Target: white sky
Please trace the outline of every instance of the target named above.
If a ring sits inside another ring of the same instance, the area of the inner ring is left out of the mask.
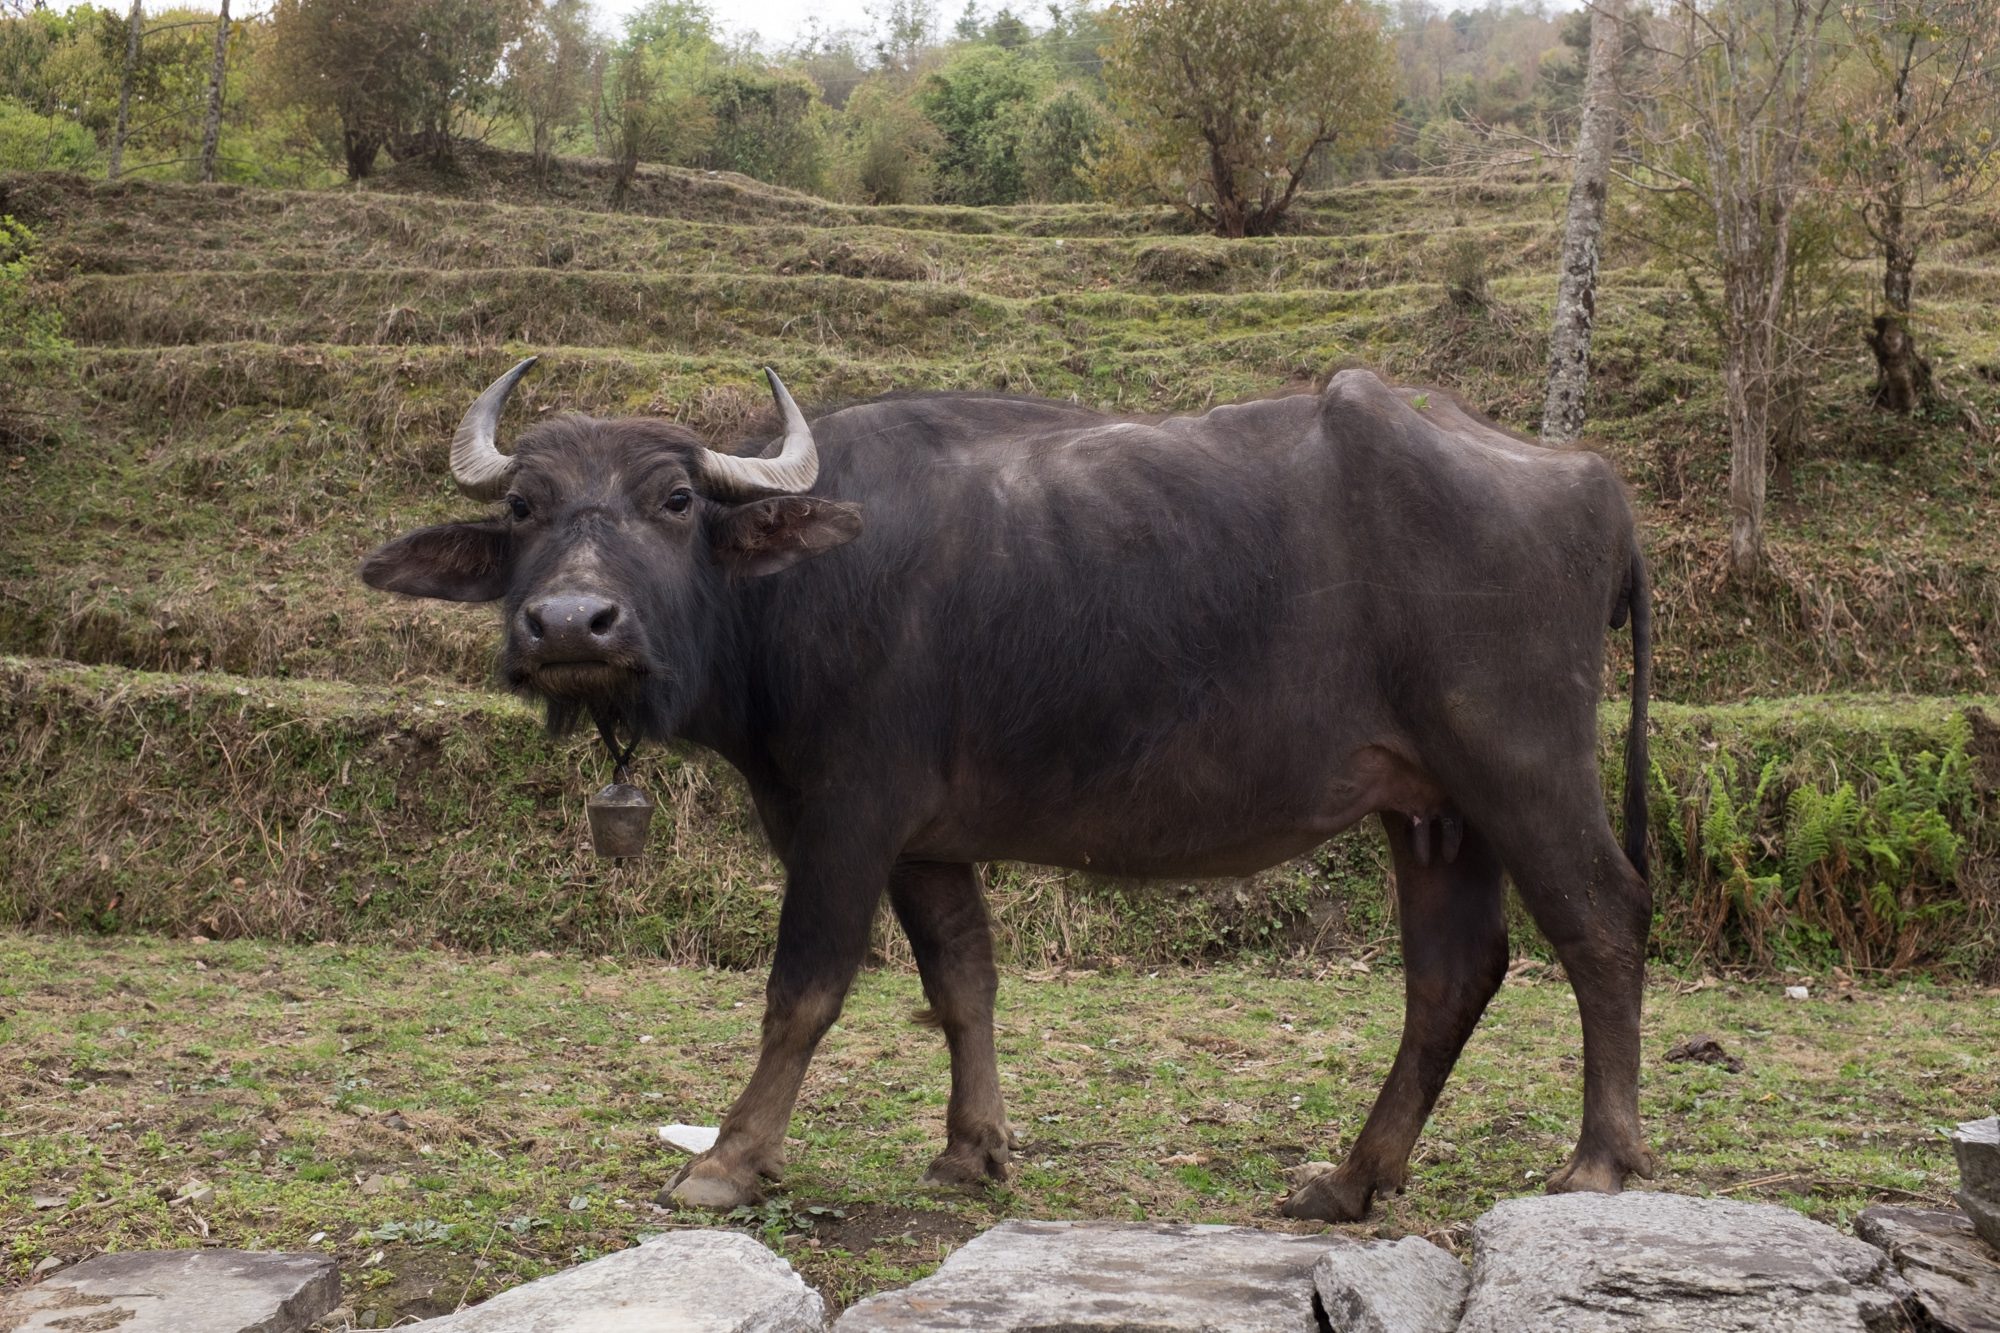
[[[767,49],[789,46],[807,30],[808,20],[817,18],[823,30],[873,28],[866,9],[880,6],[880,0],[710,0],[719,24],[735,36],[754,31]],[[621,32],[624,15],[639,7],[644,0],[591,0],[600,18],[599,27],[611,36]],[[215,10],[217,0],[145,0],[148,12],[168,7]],[[269,11],[269,0],[232,0],[232,13],[240,19]],[[948,28],[963,10],[963,0],[939,0],[937,10],[940,26]],[[1014,9],[1033,18],[1042,13],[1040,3],[1015,1]],[[999,8],[1003,0],[981,0],[980,8],[989,14]],[[130,0],[94,0],[122,11]],[[55,8],[68,9],[80,0],[55,0]]]

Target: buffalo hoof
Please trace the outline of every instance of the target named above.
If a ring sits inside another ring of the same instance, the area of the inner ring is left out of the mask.
[[[1641,1149],[1622,1155],[1601,1151],[1587,1153],[1580,1147],[1568,1163],[1549,1178],[1546,1189],[1551,1193],[1584,1192],[1614,1194],[1621,1192],[1627,1176],[1635,1173],[1646,1179],[1652,1179],[1658,1166],[1650,1154]]]
[[[704,1159],[691,1164],[655,1197],[662,1206],[700,1209],[725,1212],[760,1202],[764,1193],[758,1173],[752,1171],[736,1173]]]
[[[1324,1172],[1301,1183],[1281,1205],[1281,1211],[1287,1217],[1335,1222],[1355,1222],[1366,1216],[1375,1189],[1373,1185],[1350,1179],[1337,1170]]]
[[[934,1160],[924,1176],[924,1183],[954,1187],[976,1187],[1007,1181],[1010,1156],[1009,1146],[1003,1142],[992,1146],[972,1144],[951,1146]]]

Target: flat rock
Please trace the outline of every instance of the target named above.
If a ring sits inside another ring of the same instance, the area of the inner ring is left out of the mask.
[[[1875,1206],[1862,1212],[1856,1219],[1857,1235],[1887,1252],[1904,1278],[1914,1289],[1924,1312],[1942,1333],[2000,1333],[2000,1254],[1984,1244],[1964,1215],[1950,1211]]]
[[[945,1333],[950,1330],[1008,1333],[1048,1330],[1082,1333],[1315,1333],[1313,1267],[1331,1248],[1353,1243],[1337,1236],[1310,1236],[1218,1225],[1075,1222],[1007,1222],[987,1231],[951,1255],[934,1275],[902,1290],[880,1294],[850,1307],[835,1325],[835,1333]]]
[[[1630,1191],[1621,1195],[1571,1194],[1503,1201],[1474,1224],[1471,1289],[1461,1327],[1464,1333],[1595,1333],[1606,1330],[1647,1330],[1651,1333],[1885,1333],[1912,1327],[1908,1304],[1914,1295],[1883,1251],[1780,1206]]]
[[[331,1257],[309,1253],[267,1253],[220,1249],[106,1253],[59,1272],[35,1286],[0,1297],[0,1328],[12,1333],[235,1333],[297,1333],[335,1307],[340,1297],[339,1271]]]
[[[1313,1270],[1313,1282],[1323,1311],[1333,1333],[1450,1333],[1457,1328],[1471,1280],[1464,1265],[1449,1253],[1417,1237],[1337,1247],[1325,1253]]]
[[[1951,1136],[1962,1185],[1956,1197],[1978,1234],[1989,1245],[2000,1251],[2000,1117],[1960,1124]]]
[[[747,1235],[722,1229],[663,1233],[633,1247],[504,1292],[468,1310],[402,1327],[427,1333],[824,1333],[825,1319],[822,1300],[781,1257]]]

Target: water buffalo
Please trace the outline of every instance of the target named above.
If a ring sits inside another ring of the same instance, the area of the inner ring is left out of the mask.
[[[842,1009],[884,890],[910,941],[952,1065],[947,1144],[929,1174],[946,1183],[1005,1178],[1011,1144],[991,1036],[997,978],[977,862],[1006,859],[1138,877],[1244,875],[1302,854],[1372,813],[1387,830],[1406,970],[1406,1020],[1395,1064],[1346,1160],[1287,1200],[1290,1215],[1349,1221],[1404,1181],[1413,1142],[1508,962],[1503,870],[1559,956],[1581,1007],[1585,1100],[1579,1144],[1551,1189],[1617,1191],[1629,1172],[1652,1173],[1638,1118],[1639,1015],[1650,902],[1644,867],[1649,598],[1632,516],[1613,469],[1591,453],[1545,449],[1479,421],[1442,395],[1393,390],[1368,372],[1343,371],[1325,389],[1142,424],[1063,403],[975,393],[880,398],[807,420],[772,374],[784,435],[729,456],[666,420],[561,416],[536,423],[506,455],[496,444],[503,404],[531,359],[493,383],[467,412],[452,442],[453,477],[471,498],[502,503],[494,517],[415,530],[368,555],[361,575],[373,587],[424,597],[502,604],[504,681],[544,703],[558,731],[588,716],[625,734],[701,744],[740,770],[787,875],[757,1067],[712,1147],[662,1197],[720,1209],[752,1201],[781,1167],[784,1135],[812,1051]],[[1610,826],[1596,756],[1604,638],[1629,616],[1635,641],[1623,849]]]

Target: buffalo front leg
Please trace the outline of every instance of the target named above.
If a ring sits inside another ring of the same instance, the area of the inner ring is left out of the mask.
[[[1507,970],[1507,947],[1500,865],[1485,837],[1476,829],[1451,830],[1458,840],[1448,860],[1436,846],[1425,856],[1405,815],[1383,815],[1392,853],[1405,974],[1406,1020],[1394,1065],[1348,1155],[1337,1169],[1305,1182],[1283,1205],[1286,1216],[1348,1222],[1364,1217],[1376,1192],[1402,1190],[1410,1153],[1464,1045]]]
[[[659,1198],[665,1204],[726,1210],[756,1201],[763,1195],[763,1180],[778,1178],[784,1163],[783,1139],[807,1068],[819,1041],[837,1018],[865,955],[871,922],[886,878],[888,856],[871,857],[831,839],[822,841],[803,833],[792,840],[787,889],[781,911],[775,957],[769,979],[758,1062],[749,1083],[724,1118],[714,1147],[684,1168]]]
[[[976,868],[964,863],[903,863],[894,868],[889,883],[890,901],[912,945],[929,1008],[920,1018],[942,1030],[950,1053],[951,1089],[947,1112],[947,1146],[928,1169],[926,1180],[964,1186],[1005,1180],[1013,1140],[999,1086],[992,1024],[997,984],[990,925]]]

